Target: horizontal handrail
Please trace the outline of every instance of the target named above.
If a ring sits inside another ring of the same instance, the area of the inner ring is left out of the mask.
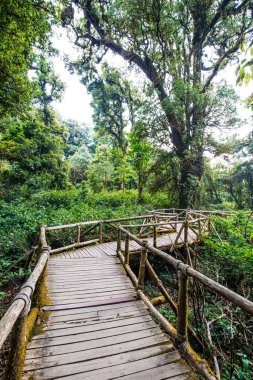
[[[31,297],[36,286],[38,280],[44,269],[46,264],[49,257],[50,247],[45,247],[32,273],[28,279],[25,283],[21,288],[20,292],[16,295],[12,303],[0,321],[0,349],[8,336],[12,330],[15,323],[20,315],[24,316],[28,313],[30,309]]]
[[[133,234],[131,233],[123,227],[119,225],[118,228],[121,231],[126,234],[133,240],[139,244],[139,245],[143,247],[145,246],[145,242],[137,237]]]
[[[156,255],[160,257],[173,266],[175,270],[180,272],[197,280],[207,287],[212,291],[218,294],[227,300],[242,308],[245,311],[252,315],[253,315],[253,302],[252,302],[236,293],[231,290],[199,272],[191,267],[191,266],[184,263],[180,260],[176,259],[169,254],[149,244],[144,240],[138,238],[133,234],[126,229],[121,226],[118,226],[119,229],[142,247],[146,247]]]
[[[178,271],[199,281],[200,282],[212,291],[218,294],[227,300],[238,306],[248,313],[253,315],[253,302],[252,302],[236,293],[228,288],[222,285],[208,277],[204,275],[200,272],[194,269],[190,266],[186,264],[181,261],[174,258],[170,255],[148,244],[148,249],[158,256],[162,258],[174,267]]]
[[[54,226],[48,227],[46,225],[45,229],[48,231],[63,229],[72,228],[80,226],[89,225],[93,225],[91,224],[97,225],[101,222],[99,221],[87,221],[83,222],[77,223],[65,225]]]
[[[196,270],[191,266],[175,258],[169,254],[149,244],[147,240],[141,240],[124,227],[118,226],[117,254],[126,271],[136,288],[138,295],[147,306],[150,311],[162,325],[169,335],[176,346],[183,355],[206,379],[211,380],[217,379],[207,362],[199,357],[194,351],[188,341],[188,329],[196,337],[188,321],[188,290],[189,278],[193,278],[224,299],[239,307],[248,314],[253,315],[253,302],[245,298]],[[176,305],[170,296],[159,278],[155,273],[148,259],[148,252],[152,252],[154,255],[159,257],[172,266],[178,274],[178,303]],[[157,310],[152,302],[144,293],[144,287],[145,267],[163,295],[165,302],[168,302],[175,314],[177,322],[177,329]],[[129,246],[129,239],[133,240],[140,245],[140,261],[138,278],[131,269],[129,257],[130,253]],[[122,253],[121,248],[122,241],[120,237],[123,232],[126,237],[124,254]],[[190,222],[187,217],[178,234],[181,234],[183,226],[186,232]],[[184,237],[184,246],[188,244]],[[204,219],[210,222],[210,217]]]
[[[174,223],[178,221],[171,220],[170,221],[159,223],[158,222],[142,224],[123,225],[120,226],[125,227],[131,228],[138,227],[144,227],[161,226],[166,226],[170,224],[181,224],[179,223]],[[181,222],[182,224],[182,221]]]

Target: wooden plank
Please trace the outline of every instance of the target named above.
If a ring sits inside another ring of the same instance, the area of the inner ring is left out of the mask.
[[[58,328],[55,325],[55,329],[50,329],[50,330],[46,327],[42,330],[41,334],[33,337],[32,340],[43,339],[47,339],[55,337],[85,333],[93,331],[97,331],[116,328],[138,323],[143,323],[153,321],[149,314],[145,315],[140,315],[127,318],[120,318],[117,320],[92,321],[86,325],[66,325],[64,329]]]
[[[190,373],[184,373],[186,374],[182,374],[174,376],[173,377],[172,379],[175,380],[188,380],[192,379],[191,380],[195,379],[196,380],[197,378],[192,376]],[[171,377],[167,377],[162,379],[165,379],[163,380],[171,379]]]
[[[111,355],[118,354],[156,345],[165,342],[169,343],[161,334],[137,339],[135,339],[132,341],[125,342],[117,344],[110,344],[110,349],[108,352],[108,346],[104,347],[89,348],[89,347],[85,350],[72,353],[68,353],[68,347],[66,346],[65,354],[61,355],[51,356],[42,359],[26,359],[24,371],[57,366],[71,363],[76,363],[94,359],[99,358],[108,357],[108,353],[111,357]]]
[[[140,372],[136,372],[131,375],[122,376],[121,379],[127,378],[127,380],[148,380],[146,379],[159,380],[163,379],[166,377],[168,379],[173,379],[174,377],[175,376],[183,374],[189,372],[189,369],[186,367],[180,362],[176,362],[176,363],[167,364],[157,367],[144,371]],[[114,379],[118,378],[117,375]]]
[[[93,270],[109,268],[117,268],[121,265],[120,264],[119,262],[115,262],[111,263],[112,262],[107,262],[103,265],[94,263],[89,264],[85,263],[81,263],[79,262],[76,264],[71,263],[71,267],[69,267],[69,263],[67,261],[65,264],[60,266],[57,263],[57,271],[60,270],[67,270],[71,271],[76,270],[86,270],[88,269]],[[47,266],[49,272],[54,272],[56,271],[55,264],[51,264]]]
[[[127,319],[129,324],[133,323],[137,323],[136,321],[132,322],[131,318],[142,318],[139,322],[150,321],[149,314],[146,309],[145,310],[133,311],[127,314],[123,313],[119,314],[115,316],[98,317],[88,318],[90,319],[83,318],[83,323],[80,321],[77,323],[71,318],[64,322],[58,322],[53,321],[48,323],[47,325],[43,327],[41,334],[45,333],[46,331],[64,329],[78,327],[84,327],[94,325],[101,325],[101,327],[95,327],[98,329],[104,329],[104,323],[115,322],[119,322]],[[39,339],[41,335],[35,335],[34,338],[38,336]],[[117,323],[114,327],[118,327]]]
[[[65,260],[66,264],[63,266],[59,266],[56,270],[55,266],[49,267],[49,272],[56,272],[59,270],[68,271],[74,271],[78,269],[80,270],[84,270],[84,271],[89,269],[92,271],[98,270],[113,269],[113,268],[118,270],[122,267],[120,263],[115,262],[113,263],[109,262],[105,262],[105,265],[95,264],[97,263],[85,264],[79,261],[77,264],[73,264],[73,260],[72,259],[70,263],[68,260]],[[83,260],[87,260],[89,259],[85,259]]]
[[[148,378],[157,379],[174,378],[178,380],[184,380],[188,378],[189,368],[179,362],[180,356],[151,318],[144,303],[136,300],[136,295],[133,285],[126,275],[124,269],[116,255],[116,241],[81,248],[55,256],[49,258],[47,273],[47,286],[49,297],[54,304],[43,308],[50,311],[46,326],[43,327],[40,335],[34,336],[28,347],[25,368],[24,378],[49,379],[63,377],[77,379],[111,379],[120,377],[130,379]],[[158,247],[170,246],[178,233],[170,233],[156,237]],[[130,241],[130,249],[135,252],[141,249],[140,245],[135,241]],[[153,238],[148,238],[149,243],[153,245]],[[188,239],[193,237],[189,232]]]
[[[133,351],[126,352],[105,357],[91,360],[91,361],[80,362],[71,364],[64,364],[60,366],[52,367],[34,371],[33,373],[29,372],[25,373],[24,379],[35,378],[38,380],[46,379],[50,380],[56,378],[64,376],[73,375],[80,373],[84,373],[90,371],[110,367],[117,364],[122,364],[135,361],[164,353],[172,349],[172,345],[168,343],[169,344],[148,347],[137,349]]]
[[[112,274],[116,273],[119,274],[123,274],[121,267],[111,267],[107,268],[104,268],[104,270],[99,268],[96,270],[81,269],[80,269],[77,271],[65,271],[57,273],[58,272],[48,272],[48,278],[60,278],[65,277],[69,278],[73,277],[74,274],[81,276],[85,275],[87,277],[92,277],[92,276],[105,273],[106,274]]]
[[[126,310],[139,312],[147,310],[146,305],[141,301],[130,301],[130,302],[105,305],[101,305],[96,307],[97,308],[91,307],[79,308],[67,310],[55,311],[51,311],[48,320],[55,319],[59,320],[62,318],[73,316],[70,318],[75,318],[75,316],[79,314],[86,318],[91,318],[95,317],[99,318],[106,317],[110,315],[115,318],[120,313]]]
[[[67,297],[81,295],[86,296],[92,294],[97,295],[101,293],[109,293],[115,291],[129,290],[130,292],[134,291],[134,289],[132,285],[125,283],[124,284],[120,283],[118,284],[113,285],[110,287],[101,287],[103,286],[98,287],[94,284],[94,288],[87,289],[85,288],[86,287],[74,289],[76,288],[70,288],[68,292],[66,289],[61,290],[55,291],[50,292],[50,297],[61,297],[65,296]]]
[[[85,307],[98,306],[102,305],[119,303],[133,301],[135,300],[135,298],[131,296],[127,296],[119,298],[115,298],[107,300],[94,301],[88,302],[89,301],[83,302],[70,304],[60,305],[62,306],[57,305],[43,306],[42,309],[43,311],[62,310],[78,308]]]
[[[76,276],[80,276],[91,277],[100,275],[100,276],[104,274],[106,275],[110,274],[120,274],[122,275],[123,273],[121,268],[116,267],[114,268],[105,268],[104,270],[100,270],[102,269],[87,271],[89,270],[83,270],[81,269],[75,273],[73,273],[66,271],[63,273],[48,273],[48,278],[51,279],[60,279],[64,277],[65,278],[72,278],[74,274]]]
[[[101,280],[101,276],[91,278],[83,277],[82,276],[77,278],[77,276],[74,276],[73,282],[78,283],[85,282],[85,281],[90,283],[92,280],[96,281]],[[52,280],[51,279],[52,286],[53,284],[58,285],[63,284],[67,284],[71,281],[71,277],[70,279],[66,279],[64,282],[64,279]],[[122,278],[122,275],[115,275],[111,277],[106,275],[106,276],[103,277],[103,281],[105,279],[110,279],[110,278],[114,280],[118,280]]]
[[[91,298],[96,299],[102,297],[107,299],[111,297],[110,296],[114,295],[123,294],[131,294],[136,295],[135,291],[133,287],[122,286],[120,287],[116,287],[109,289],[108,288],[104,289],[100,288],[101,289],[93,289],[89,290],[83,289],[79,291],[67,292],[59,293],[50,293],[50,299],[54,301],[55,300],[71,300],[77,299],[86,300],[87,298]]]
[[[88,380],[109,379],[113,379],[128,376],[133,374],[137,374],[144,371],[146,372],[151,369],[158,369],[159,367],[167,365],[171,363],[174,363],[180,359],[180,357],[175,351],[171,353],[165,353],[160,355],[142,359],[135,361],[127,363],[115,365],[104,369],[93,370],[93,371],[75,375],[75,380],[90,379]],[[66,376],[65,379],[69,379],[72,377]],[[173,369],[175,372],[175,367]],[[146,377],[147,379],[151,377]]]
[[[132,317],[132,318],[137,317],[145,316],[149,315],[147,310],[132,310],[128,311],[123,311],[116,316],[109,314],[108,310],[108,315],[101,317],[95,316],[93,313],[93,317],[85,318],[82,314],[78,314],[69,316],[65,316],[62,320],[52,320],[48,321],[46,327],[41,331],[45,332],[47,330],[61,329],[62,328],[64,329],[69,326],[72,327],[83,325],[87,326],[89,325],[101,323],[112,320],[120,320]]]
[[[34,349],[45,347],[49,347],[75,343],[105,338],[112,337],[145,330],[148,330],[152,328],[157,328],[153,321],[137,323],[134,324],[111,328],[112,329],[97,330],[95,325],[92,330],[80,334],[66,335],[60,337],[48,338],[34,339],[30,342],[29,346],[29,350]],[[57,354],[59,349],[56,349]]]
[[[119,297],[132,296],[131,300],[132,298],[133,300],[137,296],[135,291],[125,290],[118,290],[120,291],[116,291],[105,293],[99,293],[95,295],[92,296],[91,294],[83,295],[79,295],[71,297],[68,297],[64,295],[56,297],[52,296],[50,301],[49,302],[51,301],[51,306],[52,304],[57,305],[64,305],[78,303],[101,302],[102,302],[114,299],[118,299]]]
[[[74,294],[82,294],[97,293],[102,291],[105,292],[109,292],[115,290],[127,289],[132,290],[134,289],[132,284],[128,282],[124,281],[120,281],[115,283],[110,284],[105,287],[103,283],[99,285],[95,283],[91,283],[90,285],[85,284],[86,286],[77,285],[77,287],[73,286],[69,287],[53,287],[51,292],[50,290],[50,294],[55,296],[59,295],[63,293],[67,295]]]

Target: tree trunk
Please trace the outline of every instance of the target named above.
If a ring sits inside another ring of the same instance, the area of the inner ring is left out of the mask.
[[[140,204],[142,200],[143,183],[143,182],[141,174],[138,174],[138,194],[137,203]]]
[[[203,174],[203,167],[204,169],[203,160],[203,155],[202,151],[195,157],[182,157],[180,161],[180,168],[179,191],[179,207],[182,208],[195,207],[196,197],[197,191],[199,186],[199,182]]]

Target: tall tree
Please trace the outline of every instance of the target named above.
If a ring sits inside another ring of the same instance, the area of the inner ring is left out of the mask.
[[[128,118],[126,117],[127,105],[127,95],[129,91],[128,82],[122,80],[119,72],[115,69],[111,68],[105,63],[102,67],[102,72],[101,76],[91,81],[88,86],[88,90],[92,95],[93,121],[94,119],[95,129],[100,137],[105,137],[114,145],[114,158],[118,168],[119,176],[119,187],[122,191],[125,186],[125,164],[128,142],[125,129],[126,129],[128,122]]]
[[[53,117],[53,111],[51,103],[56,100],[61,100],[64,89],[64,84],[56,74],[54,71],[52,63],[49,61],[49,57],[45,57],[45,55],[39,55],[33,64],[32,68],[35,70],[36,75],[33,82],[35,89],[36,89],[34,95],[36,102],[39,104],[42,115],[42,119],[45,125],[49,126],[53,126],[54,122]]]
[[[203,159],[206,110],[209,98],[209,90],[215,77],[235,56],[243,40],[247,38],[252,29],[252,19],[250,10],[252,6],[251,0],[219,0],[215,1],[211,0],[170,1],[166,0],[141,0],[137,1],[127,0],[122,1],[114,0],[76,0],[72,1],[82,13],[83,17],[70,21],[76,34],[76,44],[82,51],[82,56],[78,63],[79,69],[84,71],[89,69],[93,70],[96,63],[100,62],[106,52],[110,50],[114,53],[119,55],[131,65],[135,65],[148,79],[156,92],[161,108],[165,115],[172,144],[179,161],[180,168],[179,189],[179,201],[181,206],[185,207],[194,201],[197,188],[203,173],[204,163]]]
[[[1,0],[0,9],[0,84],[0,117],[9,113],[16,114],[23,111],[26,106],[31,102],[32,98],[33,87],[28,76],[28,72],[33,62],[36,51],[41,48],[45,49],[50,47],[49,37],[51,32],[51,28],[56,19],[56,8],[52,1],[42,0],[35,0],[17,1]]]

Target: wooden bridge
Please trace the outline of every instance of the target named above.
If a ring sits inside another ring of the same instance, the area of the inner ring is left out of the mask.
[[[0,323],[0,346],[13,329],[13,342],[6,377],[16,379],[114,379],[118,378],[131,379],[194,379],[196,371],[212,380],[217,378],[207,363],[192,350],[188,338],[188,331],[192,332],[187,319],[189,277],[194,278],[221,296],[253,315],[253,304],[249,301],[198,272],[192,267],[191,256],[191,245],[198,240],[203,233],[208,233],[212,225],[208,213],[173,209],[154,211],[144,216],[102,221],[84,222],[70,225],[42,227],[39,239],[39,245],[35,247],[30,259],[36,262],[33,272],[16,297]],[[178,299],[176,305],[152,267],[149,258],[151,254],[156,256],[168,263],[178,272]],[[156,309],[154,300],[148,298],[145,294],[145,276],[146,272],[159,288],[164,300],[168,302],[177,317],[177,327],[173,327]],[[76,230],[76,242],[63,247],[50,248],[47,243],[57,231],[69,231]],[[186,263],[177,259],[169,253],[180,247],[185,247]],[[131,268],[131,255],[139,256],[139,266],[138,273]],[[92,236],[98,228],[98,239],[85,240],[84,236]],[[30,300],[34,291],[32,307]],[[152,319],[151,314],[156,319],[159,325]]]

